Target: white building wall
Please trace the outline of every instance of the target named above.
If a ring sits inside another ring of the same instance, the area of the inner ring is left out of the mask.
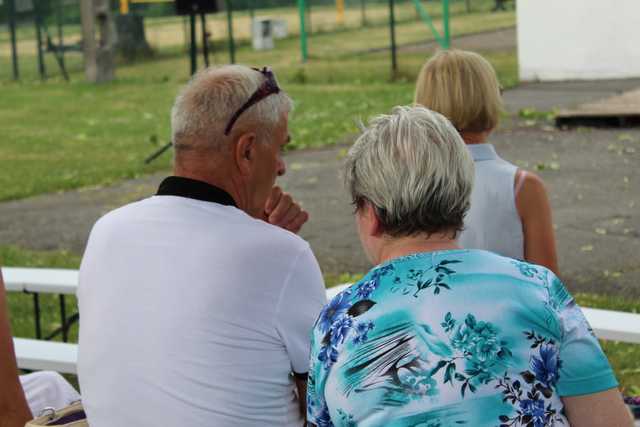
[[[519,71],[520,79],[524,81],[538,80],[542,81],[603,79],[640,77],[640,0],[518,0],[517,5],[517,26]]]

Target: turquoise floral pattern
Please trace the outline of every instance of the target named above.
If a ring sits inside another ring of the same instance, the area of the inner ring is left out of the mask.
[[[391,292],[400,292],[404,295],[410,295],[417,298],[422,291],[429,289],[433,289],[433,294],[438,295],[443,289],[450,290],[448,283],[449,277],[456,271],[446,265],[459,263],[459,260],[442,260],[437,265],[424,269],[409,269],[404,279],[397,275],[393,278],[394,287],[391,288]]]
[[[597,392],[618,385],[608,363],[579,308],[562,283],[548,269],[485,252],[460,250],[410,255],[374,268],[362,280],[336,296],[322,311],[313,330],[307,400],[309,425],[318,427],[389,426],[397,427],[467,425],[482,427],[550,426],[567,425],[560,396]]]
[[[508,360],[512,355],[507,342],[499,337],[499,328],[489,322],[477,321],[474,315],[468,313],[463,321],[457,321],[449,311],[440,325],[448,335],[454,357],[447,359],[441,360],[436,367],[435,372],[444,368],[444,384],[457,382],[461,383],[460,393],[463,398],[468,390],[473,393],[480,384],[488,384],[497,379],[497,373],[503,371],[508,365]]]

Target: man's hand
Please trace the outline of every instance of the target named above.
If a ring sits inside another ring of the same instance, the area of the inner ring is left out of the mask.
[[[309,218],[309,214],[296,202],[292,198],[290,194],[284,193],[280,187],[274,186],[265,206],[265,220],[271,224],[278,226],[294,233],[298,233],[302,226]]]

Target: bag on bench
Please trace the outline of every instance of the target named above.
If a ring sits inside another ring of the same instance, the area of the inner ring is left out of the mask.
[[[42,415],[26,424],[25,427],[51,426],[66,427],[89,427],[83,407],[81,402],[77,402],[62,409],[55,410],[52,408],[45,409]]]

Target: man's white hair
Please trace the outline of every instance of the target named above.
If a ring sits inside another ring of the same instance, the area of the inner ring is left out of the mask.
[[[227,139],[224,133],[225,127],[233,115],[265,81],[264,75],[258,71],[242,65],[227,65],[218,67],[211,67],[198,72],[181,91],[174,103],[171,114],[172,139],[175,149],[188,148],[195,144],[210,148],[221,148]],[[261,100],[242,113],[233,126],[232,133],[238,130],[257,132],[261,139],[271,141],[270,134],[285,113],[289,112],[293,106],[291,99],[282,90],[277,94],[272,94]]]
[[[385,233],[395,237],[425,233],[456,232],[462,229],[464,216],[469,208],[474,175],[473,161],[459,133],[443,115],[419,106],[413,107],[394,107],[391,115],[382,115],[375,117],[350,149],[345,167],[345,181],[357,210],[367,201],[373,204]]]

